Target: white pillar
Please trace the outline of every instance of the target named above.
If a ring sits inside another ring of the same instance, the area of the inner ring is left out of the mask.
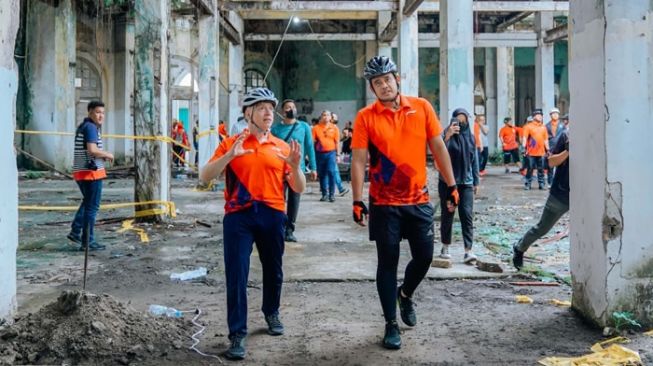
[[[496,52],[497,61],[496,64],[497,70],[496,74],[497,84],[497,110],[496,115],[498,125],[503,125],[503,119],[509,117],[514,120],[515,116],[514,99],[514,48],[504,47],[497,47]],[[501,142],[497,139],[496,147],[500,149],[502,147]],[[516,123],[520,121],[515,121]]]
[[[229,47],[229,117],[226,122],[227,126],[227,131],[230,131],[231,125],[237,122],[237,118],[242,114],[242,110],[240,100],[242,94],[244,90],[243,78],[244,58],[244,45],[242,37],[242,33],[244,29],[243,20],[236,12],[229,12],[229,20],[241,36],[240,45],[235,45],[230,42]]]
[[[545,118],[545,123],[548,122],[548,114],[551,108],[555,107],[554,94],[554,48],[553,43],[545,43],[544,39],[546,35],[546,31],[553,28],[553,16],[552,12],[538,12],[535,16],[535,29],[538,34],[538,46],[536,49],[535,62],[536,78],[536,91],[535,108],[542,108]]]
[[[498,142],[498,132],[501,127],[503,119],[499,120],[497,117],[497,85],[496,52],[495,48],[485,48],[485,88],[486,122],[489,128],[488,137],[489,154],[493,154],[496,150]]]
[[[653,113],[653,34],[653,4],[648,0],[616,1],[589,0],[570,2],[570,91],[572,103],[570,112],[571,128],[570,164],[571,194],[571,268],[573,287],[572,306],[600,326],[610,323],[614,311],[630,311],[646,330],[653,325],[653,206],[653,190],[649,187],[653,177],[650,160],[650,139],[646,131],[651,128],[649,116]]]
[[[0,164],[0,174],[3,178],[1,184],[3,192],[0,196],[0,237],[3,237],[0,241],[0,320],[10,320],[16,309],[16,253],[18,241],[18,183],[16,161],[16,155],[14,147],[14,134],[10,132],[15,129],[16,119],[16,96],[18,85],[18,74],[14,59],[14,49],[16,34],[19,26],[20,0],[0,0],[0,9],[7,9],[0,13],[0,96],[0,110],[5,112],[0,114],[0,125],[6,133],[0,134],[0,154],[5,157]]]
[[[444,125],[447,125],[454,108],[463,107],[473,114],[473,90],[474,86],[473,59],[473,18],[472,0],[440,0],[440,98],[441,104],[440,109],[441,119]]]
[[[114,115],[115,130],[117,134],[134,135],[134,130],[131,107],[131,100],[133,91],[134,73],[134,62],[133,58],[135,41],[134,27],[134,23],[132,18],[126,16],[116,21],[115,25],[116,51],[114,55],[114,71],[115,109],[109,112]],[[119,139],[115,141],[116,148],[112,153],[118,158],[124,158],[126,162],[133,161],[134,145],[132,139]]]
[[[418,43],[418,16],[416,10],[409,16],[403,15],[403,8],[405,4],[405,0],[400,0],[400,5],[397,13],[398,35],[398,63],[401,81],[400,82],[400,90],[402,94],[412,96],[418,96],[419,92],[419,67],[418,52],[419,48]]]
[[[199,165],[200,169],[206,164],[217,147],[218,143],[217,132],[217,127],[219,120],[218,96],[219,91],[217,87],[219,84],[218,74],[219,66],[219,50],[218,45],[219,39],[218,14],[215,0],[210,0],[215,16],[201,15],[199,22],[199,67],[198,86],[199,90],[198,97],[199,111],[198,109],[199,129],[200,133],[208,131],[212,131],[212,133],[203,135],[199,140]]]
[[[376,41],[365,41],[366,48],[366,52],[365,63],[375,56],[379,54],[379,49],[378,45]],[[376,98],[375,94],[373,92],[369,86],[369,81],[368,83],[366,79],[365,84],[365,105],[369,105],[375,102]],[[360,71],[361,77],[363,72],[364,64],[357,67],[357,72],[358,74]]]

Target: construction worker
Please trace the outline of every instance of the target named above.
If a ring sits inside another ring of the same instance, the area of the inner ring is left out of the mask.
[[[518,133],[513,121],[509,116],[504,119],[504,125],[499,132],[499,137],[502,143],[503,156],[505,172],[506,174],[510,173],[509,165],[512,163],[520,170],[519,165],[519,152]]]
[[[548,134],[546,128],[543,124],[542,119],[542,109],[535,109],[532,114],[533,122],[526,127],[523,133],[522,142],[526,149],[526,153],[528,156],[529,166],[527,170],[524,189],[529,191],[531,188],[533,169],[537,169],[538,185],[540,190],[543,190],[545,186],[544,173],[544,159],[549,149],[548,140]]]
[[[352,142],[352,162],[353,220],[361,226],[366,226],[368,210],[363,201],[363,187],[368,153],[370,157],[369,176],[369,231],[370,239],[376,243],[378,261],[376,282],[386,324],[382,345],[389,349],[399,349],[401,345],[400,331],[396,319],[396,308],[398,302],[403,323],[411,327],[416,325],[416,315],[413,304],[412,295],[426,274],[432,261],[434,242],[434,209],[430,202],[427,186],[426,153],[424,146],[428,145],[433,155],[436,166],[443,176],[447,186],[446,200],[451,211],[458,203],[458,194],[447,149],[441,137],[442,128],[435,112],[429,102],[422,98],[399,95],[399,78],[395,63],[386,56],[375,56],[367,62],[363,74],[377,98],[376,102],[360,110],[355,118]],[[397,269],[402,237],[408,239],[412,257],[406,268],[403,284],[397,289]]]
[[[247,332],[247,285],[253,242],[256,244],[263,271],[263,300],[262,309],[270,335],[282,335],[285,329],[279,318],[280,297],[283,280],[282,257],[284,250],[285,213],[284,186],[285,181],[294,192],[302,193],[307,185],[301,166],[301,148],[296,141],[291,140],[289,145],[269,132],[273,123],[277,101],[273,93],[265,88],[256,88],[249,91],[243,99],[243,111],[250,130],[235,136],[229,137],[220,143],[213,156],[200,173],[200,180],[208,182],[224,172],[226,177],[225,200],[225,215],[223,220],[224,240],[224,258],[226,281],[227,306],[230,346],[224,355],[228,358],[237,360],[245,358],[245,340]]]
[[[548,143],[550,147],[556,146],[557,141],[560,136],[565,128],[565,124],[560,124],[559,121],[560,112],[558,108],[554,108],[550,110],[550,115],[551,119],[546,125],[547,132],[548,136]],[[553,179],[554,171],[553,173],[554,168],[549,166],[545,160],[545,167],[547,171],[547,184],[551,186]]]
[[[297,109],[293,99],[287,99],[282,102],[281,107],[283,119],[281,123],[274,124],[271,130],[272,134],[288,143],[290,141],[297,141],[301,149],[301,157],[308,156],[309,166],[308,171],[306,168],[305,159],[301,159],[300,163],[302,171],[310,175],[311,180],[316,180],[317,176],[315,154],[313,146],[313,142],[311,128],[307,123],[297,118]],[[301,195],[291,189],[286,182],[285,192],[287,201],[287,214],[288,220],[286,224],[285,237],[285,241],[290,242],[296,242],[297,240],[294,234],[295,228],[295,224],[298,213]]]
[[[513,264],[518,271],[523,267],[523,260],[524,254],[533,243],[547,233],[555,224],[569,209],[569,194],[570,190],[569,183],[569,146],[568,129],[565,129],[560,135],[548,158],[548,165],[556,168],[552,184],[549,192],[549,196],[545,204],[542,214],[538,223],[526,232],[522,238],[513,246]]]

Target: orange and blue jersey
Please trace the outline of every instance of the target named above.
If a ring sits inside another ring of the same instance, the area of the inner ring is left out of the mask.
[[[506,125],[500,129],[499,136],[502,143],[503,151],[510,151],[518,148],[517,136],[517,132],[516,128],[508,125]]]
[[[313,140],[315,144],[315,151],[321,153],[336,151],[340,140],[340,135],[338,127],[336,125],[327,122],[325,125],[320,123],[314,126],[312,130],[312,134]]]
[[[524,137],[526,140],[526,152],[528,156],[541,157],[546,154],[546,143],[548,140],[548,133],[546,128],[543,124],[534,122],[527,126],[524,130]]]
[[[225,169],[226,185],[224,193],[225,199],[225,214],[243,210],[251,207],[256,202],[264,204],[269,207],[285,213],[284,182],[290,171],[290,166],[277,155],[281,154],[287,156],[290,152],[289,145],[280,139],[268,134],[268,140],[262,143],[253,135],[249,135],[243,142],[243,148],[252,150],[254,152],[237,157],[230,161]],[[215,151],[210,161],[214,161],[225,155],[232,147],[239,135],[234,135],[223,140]]]
[[[369,178],[370,184],[369,192],[371,204],[393,206],[421,204],[429,202],[429,195],[427,187],[426,154],[427,142],[441,134],[443,130],[438,118],[430,103],[422,98],[410,97],[401,95],[399,109],[395,111],[386,107],[378,101],[360,110],[356,116],[351,146],[352,149],[367,149],[370,156]]]

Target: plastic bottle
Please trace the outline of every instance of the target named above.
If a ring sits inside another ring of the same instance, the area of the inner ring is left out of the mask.
[[[153,315],[159,316],[162,315],[166,315],[167,317],[171,317],[178,318],[182,317],[182,312],[174,308],[161,305],[152,304],[149,308],[149,312]]]
[[[171,273],[170,275],[170,279],[173,280],[179,280],[184,281],[193,279],[206,276],[208,272],[206,268],[204,267],[200,267],[196,269],[191,271],[187,271],[182,273]]]

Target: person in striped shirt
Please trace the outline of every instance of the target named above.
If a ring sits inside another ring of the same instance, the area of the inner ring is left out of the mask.
[[[100,101],[92,101],[87,105],[88,115],[78,127],[75,135],[73,169],[73,177],[81,191],[83,199],[71,225],[71,230],[67,237],[71,241],[80,245],[80,251],[85,249],[82,238],[88,235],[88,250],[104,250],[105,246],[97,243],[94,234],[94,226],[97,213],[100,205],[102,189],[102,180],[106,178],[105,161],[113,161],[114,157],[111,153],[104,151],[101,135],[101,130],[105,117],[104,103]]]

